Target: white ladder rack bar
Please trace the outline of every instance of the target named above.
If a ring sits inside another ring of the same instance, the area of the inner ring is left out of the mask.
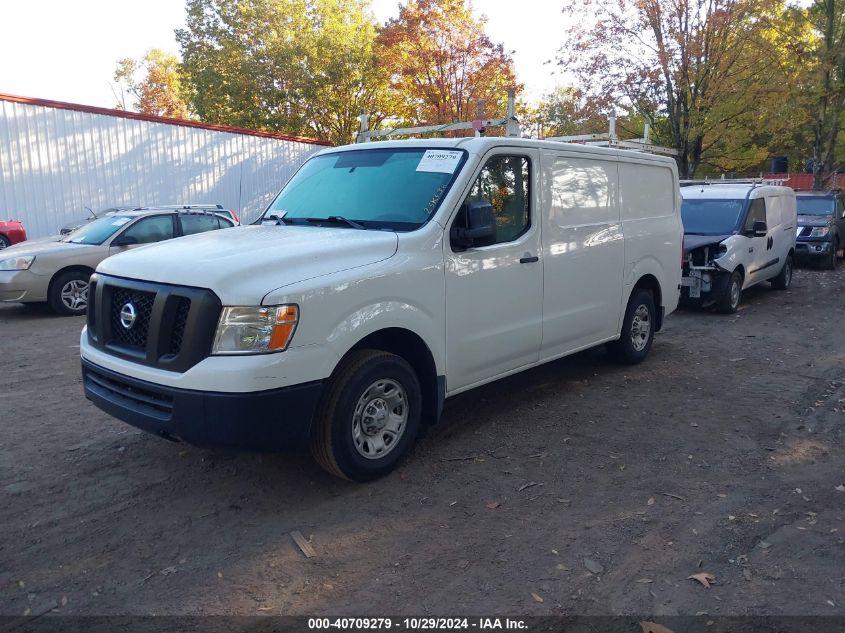
[[[678,155],[678,151],[672,148],[655,145],[650,142],[650,124],[646,123],[644,127],[644,134],[642,138],[623,140],[618,138],[616,130],[616,117],[614,112],[608,116],[608,133],[603,133],[548,137],[543,140],[584,144],[599,147],[607,147],[634,150],[657,154]]]
[[[428,133],[440,133],[459,130],[474,129],[477,137],[481,135],[482,130],[491,127],[504,127],[507,137],[521,137],[521,130],[519,122],[515,115],[515,91],[508,91],[507,116],[503,118],[489,119],[477,119],[473,121],[457,122],[442,124],[374,130],[369,129],[368,122],[368,116],[366,112],[362,112],[359,118],[360,129],[356,138],[356,143],[363,143],[375,138],[381,138],[395,136],[410,136]]]
[[[722,177],[721,178],[703,179],[694,179],[680,180],[679,183],[682,186],[710,185],[727,184],[744,184],[767,185],[781,185],[789,178],[732,178],[730,179]]]

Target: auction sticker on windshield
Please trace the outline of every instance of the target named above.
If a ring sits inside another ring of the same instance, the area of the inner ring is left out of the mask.
[[[454,172],[460,160],[462,153],[458,151],[427,150],[421,159],[416,169],[419,172],[434,172],[450,174]]]

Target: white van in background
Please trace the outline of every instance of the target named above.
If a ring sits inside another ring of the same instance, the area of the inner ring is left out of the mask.
[[[797,230],[796,194],[788,187],[751,183],[722,183],[715,181],[692,183],[681,188],[684,229],[683,299],[699,304],[703,307],[714,306],[722,313],[735,313],[740,304],[742,291],[764,281],[770,281],[774,289],[785,290],[791,285]]]
[[[485,138],[392,141],[328,149],[307,160],[255,225],[193,237],[108,258],[92,277],[88,323],[80,338],[85,394],[100,408],[129,423],[162,436],[197,444],[273,450],[309,445],[319,464],[337,475],[361,481],[387,474],[412,447],[421,425],[437,421],[446,397],[589,347],[607,343],[614,356],[627,364],[644,360],[664,319],[678,305],[682,230],[676,166],[672,159],[642,153],[527,139]]]

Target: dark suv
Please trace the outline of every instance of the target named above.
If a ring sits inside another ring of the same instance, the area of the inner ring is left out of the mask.
[[[841,191],[830,191],[826,192],[797,192],[797,230],[796,255],[799,260],[820,262],[825,268],[834,269],[838,259],[843,256],[842,250],[845,246],[845,194]]]

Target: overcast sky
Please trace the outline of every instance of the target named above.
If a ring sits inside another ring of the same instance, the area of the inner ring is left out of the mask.
[[[115,106],[111,81],[117,59],[124,57],[140,57],[147,49],[155,47],[178,53],[173,31],[184,22],[184,1],[178,0],[1,0],[0,5],[0,92],[108,107]],[[489,17],[488,31],[493,39],[513,51],[519,78],[526,85],[527,96],[536,97],[553,88],[556,82],[554,65],[543,63],[552,60],[563,36],[564,20],[560,10],[562,0],[474,0],[476,11]],[[398,13],[398,0],[372,0],[377,19],[383,21]]]

